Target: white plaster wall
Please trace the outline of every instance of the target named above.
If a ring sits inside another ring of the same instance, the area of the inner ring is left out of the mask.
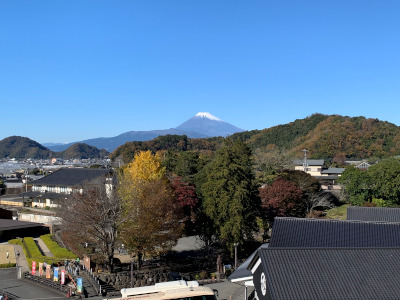
[[[18,220],[23,221],[34,222],[47,224],[49,225],[60,224],[61,222],[60,218],[52,216],[42,215],[31,214],[23,213],[19,213],[18,216]]]

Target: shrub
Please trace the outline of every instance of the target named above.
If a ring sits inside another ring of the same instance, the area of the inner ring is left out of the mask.
[[[16,267],[16,263],[9,263],[5,264],[0,264],[0,268],[9,268]]]
[[[22,240],[24,240],[25,244],[29,251],[31,259],[32,258],[41,258],[45,256],[41,253],[41,252],[36,243],[32,237],[26,237]]]
[[[40,237],[52,253],[53,255],[59,259],[76,259],[77,257],[75,254],[65,248],[60,247],[57,242],[54,241],[51,234],[41,235]]]
[[[386,201],[382,199],[373,198],[372,201],[373,205],[374,203],[376,207],[386,207],[388,206],[387,201]]]
[[[53,253],[55,257],[49,257],[43,256],[35,242],[32,237],[27,237],[22,240],[18,239],[9,240],[8,243],[11,244],[20,245],[23,247],[23,251],[25,255],[29,268],[33,267],[32,266],[32,261],[37,261],[36,268],[37,270],[39,266],[39,262],[45,262],[49,264],[55,263],[56,264],[62,260],[66,258],[76,258],[76,256],[72,257],[61,256],[57,256],[57,251],[53,252],[49,246],[49,250]],[[64,249],[60,247],[59,247],[57,243],[57,248]],[[69,250],[63,249],[67,251]]]
[[[203,270],[204,271],[201,271],[199,275],[200,279],[207,279],[208,276],[207,271]]]

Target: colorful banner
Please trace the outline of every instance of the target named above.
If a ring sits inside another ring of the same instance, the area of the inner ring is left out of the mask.
[[[35,275],[36,273],[36,261],[32,261],[32,275]]]
[[[39,263],[39,276],[43,276],[43,263]]]
[[[78,293],[82,293],[82,286],[83,288],[82,282],[82,278],[77,278],[77,291]]]
[[[65,284],[65,270],[61,270],[61,284]]]
[[[52,266],[48,265],[46,267],[46,277],[47,279],[51,279],[51,267]]]
[[[59,268],[57,266],[56,268],[55,266],[54,271],[53,281],[58,281]]]

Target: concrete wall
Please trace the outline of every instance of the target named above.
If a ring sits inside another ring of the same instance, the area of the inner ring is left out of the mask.
[[[18,220],[23,221],[33,222],[42,223],[49,225],[60,224],[61,222],[59,218],[53,216],[41,215],[31,214],[23,213],[19,213],[18,218]]]

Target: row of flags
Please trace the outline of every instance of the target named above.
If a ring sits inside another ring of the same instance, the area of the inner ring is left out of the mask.
[[[65,270],[60,270],[60,268],[58,267],[54,267],[53,274],[53,281],[59,281],[59,275],[61,272],[61,284],[65,284]],[[45,268],[45,276],[47,279],[51,279],[51,265],[47,264]],[[82,278],[77,278],[77,288],[78,292],[82,292]],[[32,261],[32,275],[36,275],[36,261]],[[40,262],[39,265],[39,276],[43,276],[43,268],[44,264]]]

